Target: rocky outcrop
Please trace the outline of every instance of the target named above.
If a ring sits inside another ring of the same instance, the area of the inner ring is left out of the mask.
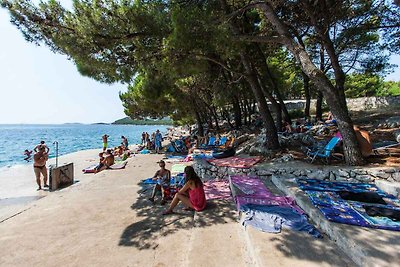
[[[264,164],[260,164],[248,169],[244,169],[227,167],[217,167],[204,160],[197,160],[193,166],[198,174],[203,179],[226,179],[230,175],[254,175],[262,177],[274,175],[290,175],[294,177],[299,177],[306,176],[309,178],[334,181],[363,182],[373,182],[377,180],[384,180],[390,182],[400,182],[400,168],[390,167],[381,168],[353,167],[344,167],[342,168],[326,166],[315,166],[307,164],[294,162],[289,155],[282,156],[280,161],[276,160],[276,163],[266,165]],[[287,164],[290,160],[292,164]]]

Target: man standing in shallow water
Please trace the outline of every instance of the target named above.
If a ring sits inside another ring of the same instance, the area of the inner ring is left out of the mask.
[[[42,190],[40,177],[41,173],[43,175],[44,187],[49,187],[47,184],[47,179],[48,177],[47,172],[46,163],[48,159],[48,155],[44,146],[40,146],[37,150],[39,151],[34,154],[34,163],[33,165],[37,183],[38,185],[38,189],[36,190]]]

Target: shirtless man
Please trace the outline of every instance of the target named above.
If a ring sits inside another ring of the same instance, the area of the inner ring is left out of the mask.
[[[47,172],[46,163],[48,159],[48,154],[47,154],[45,146],[40,146],[39,148],[38,146],[38,150],[39,151],[34,154],[34,163],[33,165],[37,183],[38,185],[38,189],[36,190],[40,190],[42,189],[41,184],[40,177],[41,173],[43,175],[44,187],[49,187],[47,184],[47,180],[48,176]]]
[[[96,173],[101,171],[105,169],[107,169],[112,165],[114,164],[115,160],[114,156],[110,148],[102,155],[106,154],[105,155],[103,159],[100,158],[101,160],[99,165],[97,166],[101,166],[96,170]]]
[[[102,136],[103,144],[103,152],[106,151],[108,144],[108,138],[109,136],[105,134]]]

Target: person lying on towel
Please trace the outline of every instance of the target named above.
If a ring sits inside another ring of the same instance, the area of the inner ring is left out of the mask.
[[[170,170],[166,169],[165,166],[165,162],[162,160],[159,161],[160,170],[157,171],[153,177],[154,180],[157,180],[157,184],[154,186],[152,194],[149,200],[154,203],[154,199],[157,192],[161,191],[161,197],[162,195],[161,201],[161,205],[163,205],[166,203],[165,194],[165,189],[169,187],[170,184],[171,174]]]
[[[186,206],[186,208],[192,209],[196,211],[200,211],[205,209],[206,205],[206,201],[205,194],[202,181],[201,180],[194,170],[192,166],[188,166],[184,168],[185,180],[185,184],[181,190],[175,195],[171,203],[169,208],[162,213],[164,215],[172,214],[174,209],[180,201]]]

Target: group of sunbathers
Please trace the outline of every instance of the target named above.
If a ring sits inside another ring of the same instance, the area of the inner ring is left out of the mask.
[[[154,131],[151,135],[151,139],[148,133],[149,132],[144,132],[143,131],[141,140],[143,148],[145,148],[149,150],[155,150],[156,154],[157,153],[161,152],[162,146],[163,137],[160,131],[157,129],[155,133]]]
[[[225,137],[218,135],[220,134],[214,135],[210,133],[203,137],[198,137],[197,135],[191,136],[181,137],[177,139],[170,142],[174,144],[175,148],[179,150],[178,152],[188,152],[189,155],[195,152],[195,150],[219,147],[224,148],[228,148],[233,146],[235,141],[234,137]]]
[[[115,162],[115,158],[119,158],[122,160],[126,160],[131,154],[129,147],[128,139],[124,136],[121,136],[121,143],[119,146],[112,148],[114,149],[107,148],[108,144],[108,139],[109,135],[105,134],[102,136],[103,144],[103,152],[99,153],[99,163],[95,168],[95,173],[102,171],[102,170],[110,168]]]
[[[296,133],[303,133],[308,131],[314,127],[315,126],[325,126],[324,131],[323,133],[321,130],[321,134],[326,132],[328,135],[330,131],[326,131],[327,127],[332,126],[337,126],[336,121],[331,112],[329,112],[326,119],[324,120],[318,117],[316,117],[312,120],[310,116],[298,119],[291,124],[285,121],[282,121],[282,126],[281,133],[287,133],[285,134]]]

